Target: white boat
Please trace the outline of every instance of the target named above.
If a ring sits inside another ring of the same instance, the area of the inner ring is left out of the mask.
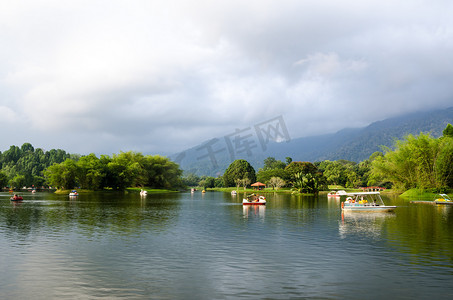
[[[380,192],[358,192],[356,193],[346,193],[347,199],[341,203],[341,209],[345,212],[350,212],[354,211],[361,212],[388,212],[396,210],[396,206],[389,206],[385,205],[380,195]]]
[[[434,201],[437,204],[449,205],[453,205],[453,201],[451,200],[447,194],[438,194],[438,195]]]
[[[332,191],[327,194],[328,197],[341,197],[339,196],[344,195],[348,194],[343,190],[340,190],[338,191]]]
[[[142,189],[140,192],[141,197],[142,196],[146,196],[147,195],[147,191],[146,191]]]
[[[238,191],[235,190],[231,191],[231,195],[235,196],[236,194],[237,196],[237,192]]]
[[[266,198],[263,196],[258,196],[254,194],[252,194],[243,199],[243,205],[265,205],[266,203]]]
[[[76,190],[72,190],[69,194],[69,196],[78,196],[79,195],[77,191]]]

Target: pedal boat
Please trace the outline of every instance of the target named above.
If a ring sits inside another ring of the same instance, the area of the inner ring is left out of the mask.
[[[389,206],[385,205],[380,195],[380,192],[359,192],[357,193],[346,193],[347,199],[341,203],[341,208],[343,212],[390,212],[395,210],[397,206]]]
[[[265,205],[266,203],[266,198],[263,196],[258,196],[253,194],[248,196],[246,197],[248,198],[243,198],[243,205]]]
[[[434,201],[436,204],[447,205],[453,205],[453,201],[451,200],[447,194],[438,194],[438,195]]]

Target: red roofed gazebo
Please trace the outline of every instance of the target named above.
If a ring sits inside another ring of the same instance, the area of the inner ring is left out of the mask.
[[[262,189],[266,187],[266,185],[260,182],[257,182],[250,185],[255,189],[261,190]]]

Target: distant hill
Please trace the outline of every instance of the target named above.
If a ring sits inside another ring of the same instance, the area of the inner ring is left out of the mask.
[[[270,156],[285,161],[285,157],[290,157],[295,161],[308,161],[337,160],[342,159],[359,162],[366,159],[375,151],[381,151],[381,146],[393,146],[395,139],[400,139],[409,134],[417,135],[421,132],[429,132],[436,137],[441,136],[443,130],[449,123],[453,123],[453,107],[446,109],[414,113],[375,122],[363,128],[351,129],[343,129],[335,133],[294,139],[289,141],[277,142],[270,140],[263,146],[263,140],[256,136],[251,128],[249,131],[247,140],[245,133],[237,140],[232,139],[232,135],[207,141],[197,146],[171,156],[174,161],[178,162],[185,172],[213,176],[221,175],[233,160],[241,158],[250,162],[257,170],[263,166],[263,160]]]

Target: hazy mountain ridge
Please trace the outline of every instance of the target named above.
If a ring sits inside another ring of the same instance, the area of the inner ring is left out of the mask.
[[[453,107],[446,109],[414,113],[375,122],[363,128],[347,128],[331,134],[299,138],[294,139],[288,142],[270,142],[264,151],[258,146],[254,147],[252,155],[240,154],[235,153],[234,157],[227,151],[218,151],[215,156],[201,155],[202,151],[210,141],[205,142],[197,146],[171,156],[174,161],[178,162],[183,170],[201,175],[207,175],[214,176],[222,174],[231,162],[235,159],[242,158],[247,160],[258,170],[263,164],[264,159],[271,156],[284,161],[286,157],[290,157],[295,161],[313,161],[345,159],[358,162],[368,158],[373,152],[382,150],[382,145],[392,147],[396,138],[400,139],[409,134],[417,135],[421,132],[429,132],[435,137],[440,136],[448,123],[453,123]],[[224,139],[219,137],[218,141]]]

